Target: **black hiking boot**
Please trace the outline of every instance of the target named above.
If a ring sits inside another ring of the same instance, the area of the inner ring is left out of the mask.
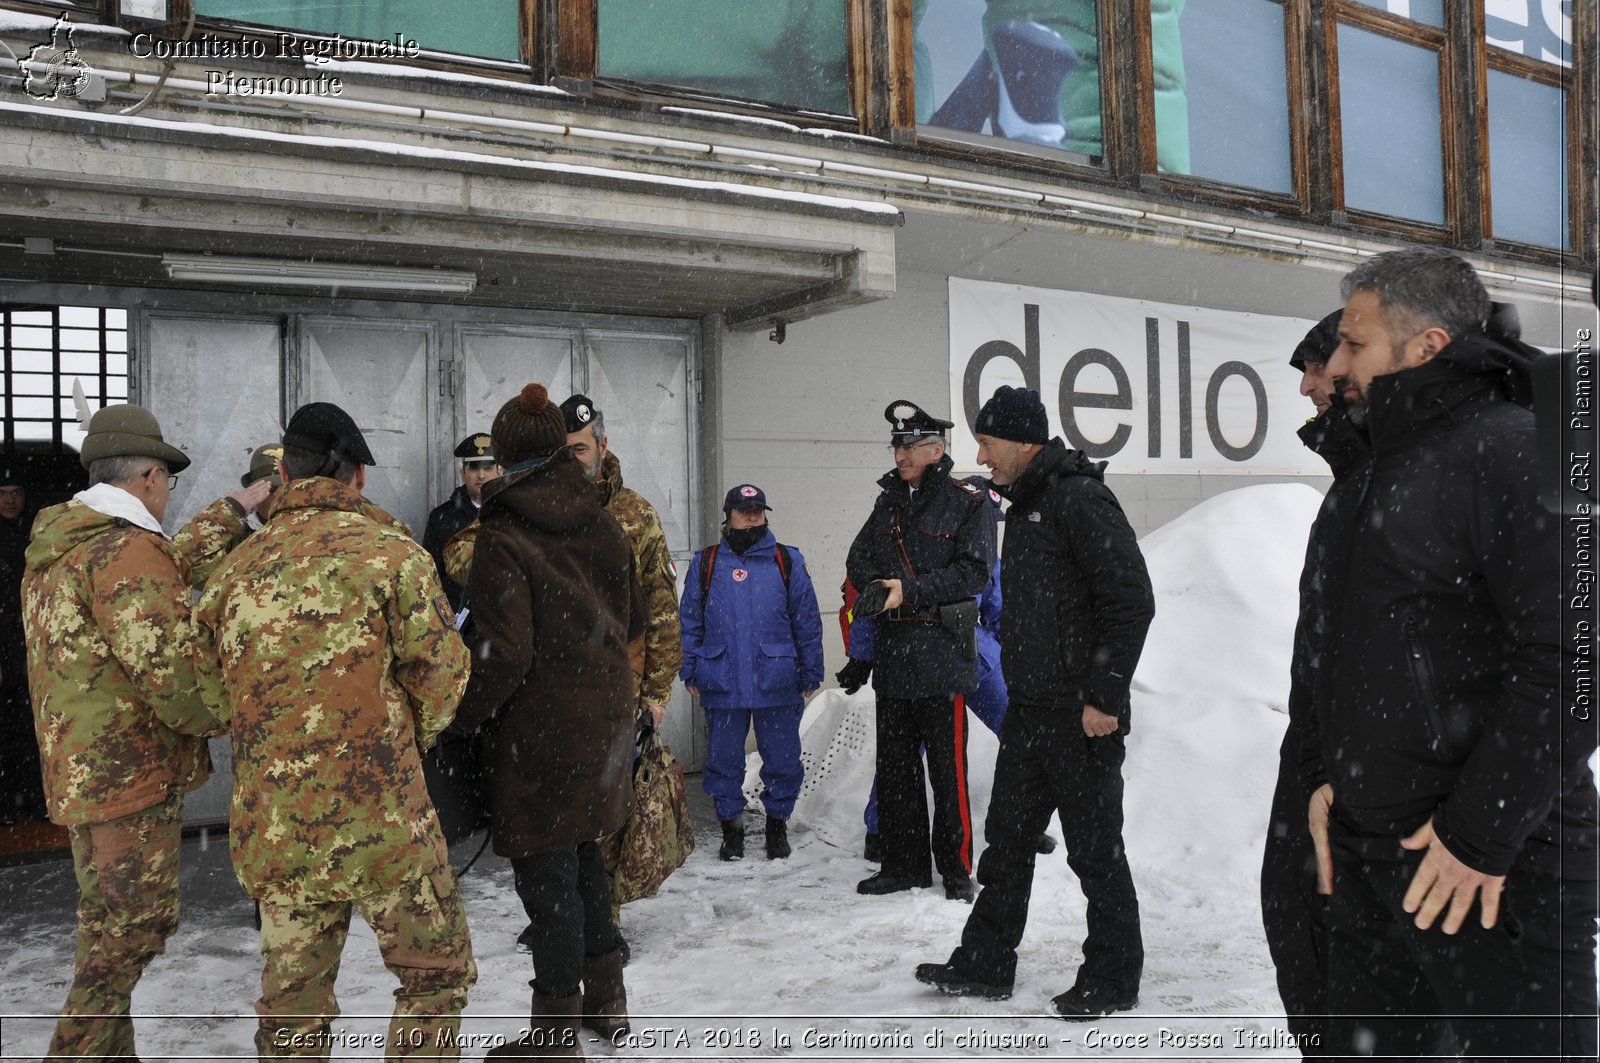
[[[766,825],[765,844],[766,857],[770,860],[788,859],[792,851],[787,835],[787,821],[769,818]]]
[[[744,827],[742,819],[721,821],[723,836],[721,846],[719,850],[719,859],[723,861],[741,860],[744,856]]]

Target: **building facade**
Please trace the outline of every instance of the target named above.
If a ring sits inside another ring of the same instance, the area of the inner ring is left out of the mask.
[[[1222,490],[1275,479],[1327,483],[1293,439],[1305,410],[1285,361],[1297,332],[1338,305],[1338,278],[1364,256],[1416,242],[1452,247],[1477,265],[1496,298],[1519,304],[1525,339],[1558,349],[1595,321],[1588,288],[1596,262],[1596,0],[505,0],[255,4],[230,0],[91,0],[0,6],[0,280],[7,451],[67,455],[75,442],[74,381],[92,406],[129,397],[149,405],[196,464],[174,493],[176,521],[235,484],[250,454],[303,401],[335,400],[357,416],[379,460],[367,493],[416,529],[456,482],[451,448],[528,380],[594,397],[629,484],[657,505],[680,563],[716,534],[724,488],[748,480],[767,490],[779,539],[802,546],[823,589],[842,579],[844,553],[888,464],[883,406],[902,397],[970,425],[973,397],[1015,380],[1041,387],[1057,430],[1111,462],[1109,479],[1142,533]],[[694,749],[684,694],[668,738]],[[975,468],[958,429],[957,465]]]

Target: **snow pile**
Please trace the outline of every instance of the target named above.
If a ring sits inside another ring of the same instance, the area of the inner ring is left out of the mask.
[[[1135,863],[1178,873],[1252,881],[1257,873],[1287,698],[1289,661],[1297,608],[1297,587],[1308,530],[1322,496],[1304,484],[1254,486],[1228,492],[1200,504],[1146,537],[1141,543],[1156,594],[1157,611],[1134,682],[1134,717],[1125,772],[1128,845]],[[865,688],[852,697],[833,689],[814,698],[801,724],[807,777],[793,817],[827,843],[858,850],[863,837],[862,807],[873,776],[873,694]],[[969,714],[968,760],[972,818],[980,840],[999,742]],[[759,812],[759,754],[749,756],[745,788]]]

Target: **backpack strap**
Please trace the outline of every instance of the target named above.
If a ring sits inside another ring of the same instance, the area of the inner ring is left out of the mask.
[[[790,574],[792,567],[792,560],[787,548],[782,543],[776,543],[775,557],[786,591],[790,582]]]
[[[707,595],[720,543],[710,545],[701,553],[700,576],[702,599]]]

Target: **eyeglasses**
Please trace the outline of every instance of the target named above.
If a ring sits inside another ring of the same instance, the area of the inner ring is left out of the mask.
[[[178,474],[170,473],[159,466],[152,466],[144,475],[164,475],[166,479],[167,485],[169,492],[175,489],[178,479]]]
[[[941,441],[935,438],[926,438],[914,443],[889,444],[888,448],[891,452],[912,451],[924,447],[932,445]]]

